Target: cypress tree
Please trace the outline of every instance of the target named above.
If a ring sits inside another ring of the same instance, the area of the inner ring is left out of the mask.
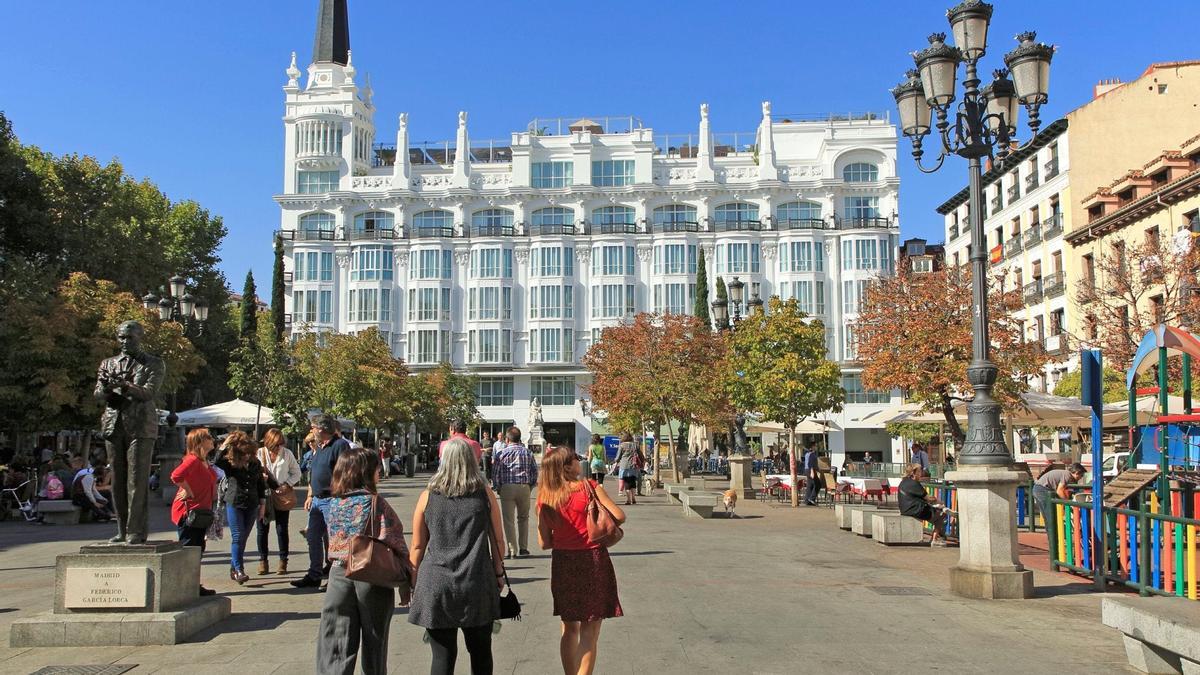
[[[270,315],[274,334],[276,342],[282,342],[285,330],[284,315],[285,294],[284,285],[284,267],[282,238],[276,234],[274,245],[274,260]]]
[[[709,311],[708,286],[705,255],[701,246],[699,254],[696,277],[696,289],[693,314],[706,325],[711,326],[711,321]]]
[[[243,289],[240,311],[239,338],[252,345],[256,342],[257,332],[257,296],[252,271],[248,271]]]

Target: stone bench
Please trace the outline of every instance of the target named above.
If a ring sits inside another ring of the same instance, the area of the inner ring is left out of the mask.
[[[872,517],[878,509],[856,509],[851,512],[851,532],[860,536],[869,537],[873,536],[872,521]]]
[[[871,522],[872,538],[880,543],[888,545],[919,544],[923,543],[923,521],[912,517],[896,513],[874,512],[871,516]]]
[[[677,501],[681,501],[680,493],[693,491],[696,489],[692,486],[683,484],[664,484],[664,490]]]
[[[82,509],[74,504],[71,500],[43,500],[37,503],[37,513],[42,516],[43,523],[62,525],[72,525],[80,523]]]
[[[1104,624],[1122,632],[1128,661],[1133,669],[1146,673],[1171,673],[1200,674],[1200,615],[1195,601],[1179,598],[1115,596],[1107,596],[1102,599],[1102,620]]]
[[[712,518],[715,505],[722,497],[722,493],[708,492],[684,491],[677,494],[683,506],[684,515],[689,517]]]
[[[877,510],[877,506],[870,505],[838,503],[834,505],[835,519],[838,527],[843,530],[851,530],[852,526],[852,522],[851,517],[853,512],[857,510],[866,510],[873,511]]]

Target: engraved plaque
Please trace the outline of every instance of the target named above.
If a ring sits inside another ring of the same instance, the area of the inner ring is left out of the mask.
[[[99,567],[95,568],[69,568],[65,570],[64,587],[64,607],[72,609],[121,608],[145,608],[149,601],[148,585],[149,569],[142,567]]]

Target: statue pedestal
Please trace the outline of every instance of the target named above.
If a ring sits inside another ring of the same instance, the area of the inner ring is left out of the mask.
[[[961,466],[958,470],[947,473],[945,478],[957,487],[960,542],[960,562],[950,569],[951,591],[961,596],[982,599],[1024,599],[1033,595],[1033,571],[1024,569],[1018,558],[1016,518],[1016,488],[1028,475],[1005,467],[977,466]]]
[[[746,498],[753,499],[756,494],[752,483],[752,457],[738,454],[729,457],[730,473],[730,489],[737,491],[740,498]]]
[[[532,451],[533,447],[543,448],[545,444],[545,440],[543,434],[543,428],[540,426],[535,426],[530,429],[529,437],[526,444]]]
[[[57,556],[54,609],[49,613],[13,622],[10,633],[10,647],[112,646],[117,645],[159,645],[174,644],[231,615],[230,598],[220,596],[198,597],[200,549],[169,541],[152,541],[141,545],[97,544],[82,546],[79,553]]]

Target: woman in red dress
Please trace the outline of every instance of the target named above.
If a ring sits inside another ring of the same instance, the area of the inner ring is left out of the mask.
[[[607,549],[588,541],[586,519],[588,493],[581,479],[581,465],[575,453],[568,448],[556,448],[545,453],[539,474],[537,507],[539,543],[543,550],[552,550],[551,587],[555,614],[562,620],[560,655],[565,675],[590,675],[596,665],[598,640],[603,619],[623,616],[618,596],[615,573]],[[599,500],[620,524],[625,521],[625,515],[607,494],[602,486],[590,481]]]

